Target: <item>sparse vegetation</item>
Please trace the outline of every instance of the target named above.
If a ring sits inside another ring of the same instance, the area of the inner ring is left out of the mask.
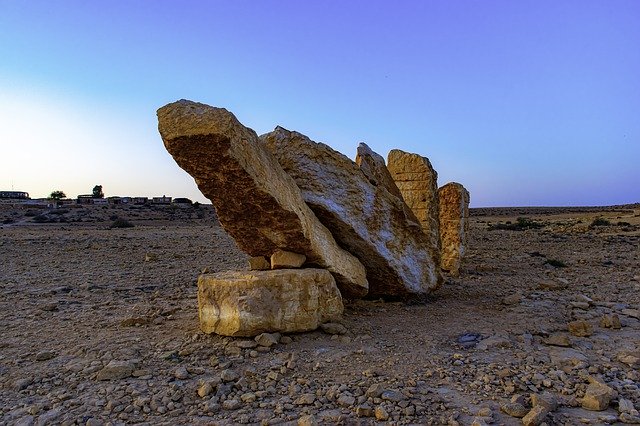
[[[503,223],[490,224],[488,227],[489,230],[508,230],[521,231],[527,229],[538,229],[544,227],[545,223],[541,223],[526,217],[518,217],[515,223],[511,223],[510,221]]]
[[[609,220],[599,217],[595,219],[594,219],[590,225],[591,228],[601,226],[610,226],[611,224],[611,222]]]
[[[112,223],[109,228],[111,229],[118,228],[129,228],[134,227],[134,224],[125,219],[121,218],[116,218]]]
[[[52,191],[49,197],[50,199],[58,201],[64,198],[66,198],[66,194],[63,191],[57,190],[53,191]]]
[[[567,264],[564,262],[560,260],[556,259],[547,259],[544,264],[548,264],[556,268],[562,268],[567,267]]]

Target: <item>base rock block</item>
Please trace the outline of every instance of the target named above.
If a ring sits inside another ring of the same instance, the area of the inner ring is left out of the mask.
[[[333,277],[328,271],[321,269],[282,269],[267,271],[234,271],[200,275],[198,282],[198,299],[200,326],[205,333],[215,333],[228,336],[255,336],[265,332],[300,332],[314,330],[323,323],[338,320],[343,312],[342,298]]]

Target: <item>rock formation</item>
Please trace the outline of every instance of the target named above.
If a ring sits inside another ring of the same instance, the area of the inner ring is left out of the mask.
[[[343,312],[342,299],[332,275],[324,269],[281,269],[270,271],[240,271],[201,275],[198,282],[198,304],[201,329],[206,333],[215,333],[228,336],[255,336],[264,332],[298,332],[314,330],[323,323],[338,320]]]
[[[361,142],[357,148],[357,153],[355,161],[365,175],[374,186],[381,186],[387,189],[392,194],[399,198],[403,197],[388,169],[382,156],[372,150],[369,146]]]
[[[287,173],[292,176],[300,189],[305,200],[323,224],[329,228],[340,245],[356,256],[365,266],[370,287],[369,291],[371,296],[401,297],[418,294],[424,294],[437,287],[441,281],[439,262],[439,241],[430,241],[417,224],[405,215],[404,202],[381,186],[374,186],[354,162],[326,145],[314,142],[302,134],[277,127],[273,132],[263,135],[261,139]]]
[[[462,260],[465,254],[467,237],[469,230],[469,205],[470,199],[469,192],[459,183],[451,182],[441,187],[438,191],[440,232],[442,252],[441,266],[443,270],[447,271],[453,276],[458,276]]]
[[[327,228],[321,224],[306,204],[296,184],[259,141],[254,131],[244,126],[227,110],[185,100],[181,100],[158,109],[159,130],[166,148],[181,168],[193,176],[201,192],[212,201],[222,226],[236,241],[240,248],[251,256],[270,256],[278,249],[306,255],[308,264],[326,268],[334,275],[343,295],[350,297],[366,295],[368,287],[364,267],[356,258],[339,247]]]
[[[440,246],[438,200],[437,174],[428,159],[417,154],[409,153],[395,149],[389,152],[387,166],[405,202],[413,212],[419,221],[432,246],[436,247],[440,254]],[[438,264],[440,255],[438,254]]]

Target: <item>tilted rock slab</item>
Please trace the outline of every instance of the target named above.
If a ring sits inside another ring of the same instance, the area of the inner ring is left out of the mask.
[[[405,202],[413,212],[422,226],[423,230],[430,240],[430,244],[437,248],[438,253],[440,253],[439,219],[438,198],[437,173],[432,166],[428,158],[415,154],[396,149],[390,151],[388,155],[387,166]]]
[[[439,251],[428,240],[417,224],[405,216],[403,201],[382,188],[372,185],[356,164],[345,156],[324,144],[314,142],[302,134],[278,127],[272,132],[260,137],[278,160],[286,172],[293,177],[301,191],[305,200],[323,224],[329,228],[340,245],[356,256],[365,266],[370,287],[369,294],[375,297],[383,296],[400,297],[426,293],[440,285]]]
[[[278,249],[306,255],[307,263],[328,269],[334,276],[344,296],[359,297],[367,294],[368,286],[364,267],[356,258],[338,246],[328,229],[322,225],[305,203],[298,188],[293,180],[259,141],[255,132],[244,126],[227,110],[185,100],[181,100],[158,109],[159,130],[166,148],[180,167],[193,176],[201,192],[212,201],[221,225],[235,240],[240,248],[251,256],[270,256]]]
[[[386,166],[384,158],[373,150],[365,143],[360,143],[357,148],[357,152],[355,162],[360,168],[360,169],[374,186],[381,186],[387,189],[392,194],[402,199],[402,195]]]
[[[300,332],[314,330],[323,323],[338,320],[343,312],[342,298],[331,273],[323,269],[281,269],[269,271],[233,271],[200,275],[198,282],[198,299],[200,326],[204,333],[215,333],[228,336],[255,336],[264,332]]]
[[[442,253],[441,264],[442,269],[449,272],[454,277],[459,275],[462,260],[466,251],[467,239],[469,231],[469,208],[470,196],[468,191],[459,183],[452,182],[443,186],[438,190],[439,206],[439,215],[441,246]]]

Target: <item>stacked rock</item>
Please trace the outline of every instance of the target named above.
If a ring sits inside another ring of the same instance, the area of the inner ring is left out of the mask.
[[[181,99],[158,110],[159,130],[166,148],[181,168],[193,176],[201,192],[212,201],[223,228],[249,256],[249,270],[200,275],[198,296],[200,320],[202,331],[234,336],[250,336],[272,331],[290,332],[312,330],[324,322],[337,320],[343,312],[342,298],[378,297],[403,299],[425,296],[442,283],[439,220],[437,187],[435,170],[427,180],[422,169],[430,163],[425,158],[393,150],[386,168],[383,158],[361,143],[355,162],[324,144],[314,142],[304,135],[278,127],[272,132],[260,137],[252,130],[244,126],[227,110]],[[425,195],[412,196],[410,205],[405,204],[405,188],[419,188]],[[419,170],[411,171],[411,162],[394,161],[402,157],[416,158]],[[405,184],[412,175],[422,179],[418,185]],[[460,221],[468,221],[468,216],[461,215]],[[428,200],[426,206],[418,201]]]

